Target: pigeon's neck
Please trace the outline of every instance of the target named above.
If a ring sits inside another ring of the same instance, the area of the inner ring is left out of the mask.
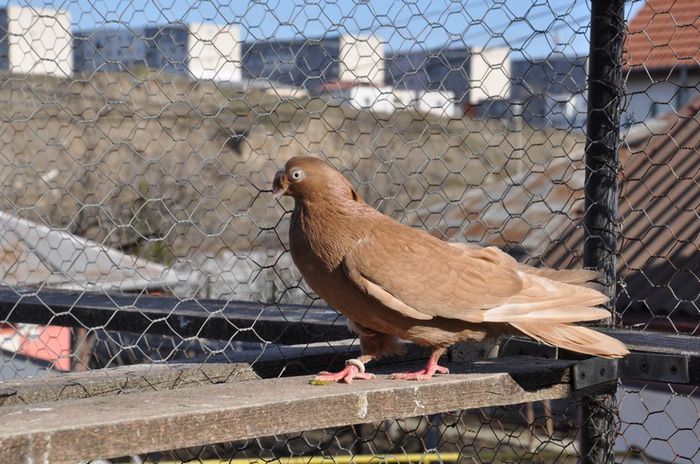
[[[297,200],[292,216],[292,228],[299,232],[298,236],[304,238],[310,250],[323,264],[329,272],[338,267],[347,253],[364,234],[363,230],[360,210],[341,203],[326,200],[317,202],[312,199]]]

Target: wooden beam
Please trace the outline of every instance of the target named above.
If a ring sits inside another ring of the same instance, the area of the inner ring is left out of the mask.
[[[211,363],[209,364],[179,364],[163,365],[143,364],[62,375],[12,381],[0,383],[0,407],[4,407],[65,400],[112,396],[137,392],[170,390],[190,386],[225,383],[259,379],[248,364],[227,364]]]
[[[294,377],[194,387],[163,391],[0,408],[0,462],[71,462],[136,454],[323,428],[417,416],[455,410],[512,404],[571,396],[571,361],[511,358],[479,363],[469,366],[449,365],[456,374],[439,376],[427,382],[395,381],[382,374],[372,381],[357,381],[353,384],[309,385],[310,377]]]
[[[604,328],[599,328],[600,331],[621,341],[627,345],[630,350],[641,352],[667,354],[684,354],[695,357],[700,357],[700,337],[696,336],[685,335],[647,331]]]
[[[315,374],[322,370],[339,370],[343,368],[346,360],[360,355],[360,345],[358,339],[349,339],[330,342],[323,342],[299,345],[268,345],[262,351],[254,350],[219,355],[212,357],[193,358],[184,362],[192,362],[200,364],[214,362],[223,363],[227,362],[248,363],[254,372],[263,378],[298,375]],[[425,362],[431,354],[431,350],[411,343],[403,343],[405,351],[402,355],[385,357],[372,362],[370,366],[395,366],[399,363],[406,363]],[[464,363],[465,359],[451,357],[453,361]],[[470,363],[478,359],[469,359]]]

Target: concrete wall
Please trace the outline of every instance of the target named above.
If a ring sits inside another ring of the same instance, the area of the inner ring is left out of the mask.
[[[626,76],[626,96],[622,118],[623,124],[629,124],[638,123],[671,111],[676,111],[699,94],[700,70],[679,70],[670,73],[661,71],[648,73],[643,70],[637,70],[629,71]]]
[[[340,36],[339,41],[339,75],[338,79],[341,81],[357,81],[369,83],[379,86],[383,85],[385,80],[384,49],[384,44],[379,38],[372,36],[353,36],[345,34]]]
[[[469,104],[478,104],[485,100],[494,99],[506,99],[510,96],[511,78],[511,70],[510,49],[506,47],[495,47],[491,48],[473,48],[470,60],[470,70],[469,77],[470,81]]]
[[[189,72],[195,79],[209,79],[217,81],[241,81],[241,48],[239,27],[233,25],[221,26],[208,23],[198,23],[189,25]]]
[[[29,7],[25,8],[12,5],[6,7],[7,26],[8,69],[11,73],[22,74],[69,76],[73,73],[71,20],[68,12],[48,9]]]

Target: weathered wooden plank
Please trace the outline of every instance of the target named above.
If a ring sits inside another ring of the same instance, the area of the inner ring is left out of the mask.
[[[675,354],[686,355],[693,357],[700,357],[700,337],[670,333],[606,328],[599,330],[623,342],[633,351],[652,353]]]
[[[59,325],[57,326],[99,328],[108,330],[175,335],[185,338],[194,336],[214,339],[291,344],[344,339],[353,337],[345,325],[345,319],[335,312],[327,308],[311,308],[301,305],[267,305],[251,302],[227,300],[181,300],[177,298],[140,295],[115,295],[100,293],[68,292],[52,290],[44,290],[21,293],[12,289],[0,288],[0,321]]]
[[[358,381],[351,385],[314,386],[308,383],[311,377],[295,377],[203,386],[164,391],[1,408],[0,413],[0,462],[71,462],[171,449],[321,428],[415,416],[469,408],[476,408],[566,397],[572,394],[570,383],[570,361],[530,359],[502,359],[468,366],[449,365],[456,373],[425,382],[395,381],[381,375],[374,381]]]
[[[226,383],[260,379],[248,364],[228,364],[213,363],[209,364],[136,365],[61,375],[19,380],[0,383],[0,405],[4,407],[65,400],[109,396],[146,391],[159,391],[199,385]]]
[[[198,364],[212,362],[228,362],[249,363],[256,374],[263,378],[298,375],[316,374],[321,370],[338,370],[344,367],[345,360],[359,356],[360,352],[359,340],[354,339],[299,345],[267,345],[263,351],[255,350],[219,355],[212,357],[194,358],[190,361]],[[430,350],[410,343],[404,343],[405,353],[399,356],[384,357],[368,365],[368,369],[373,369],[377,366],[395,365],[401,363],[425,362],[431,354]]]

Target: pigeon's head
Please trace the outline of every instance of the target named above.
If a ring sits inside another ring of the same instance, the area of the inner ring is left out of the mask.
[[[333,167],[327,163],[319,159],[311,157],[294,157],[287,162],[284,169],[277,172],[273,182],[273,194],[277,199],[285,195],[291,196],[296,200],[319,198],[329,199],[336,198],[354,201],[358,201],[359,197],[349,181]]]

